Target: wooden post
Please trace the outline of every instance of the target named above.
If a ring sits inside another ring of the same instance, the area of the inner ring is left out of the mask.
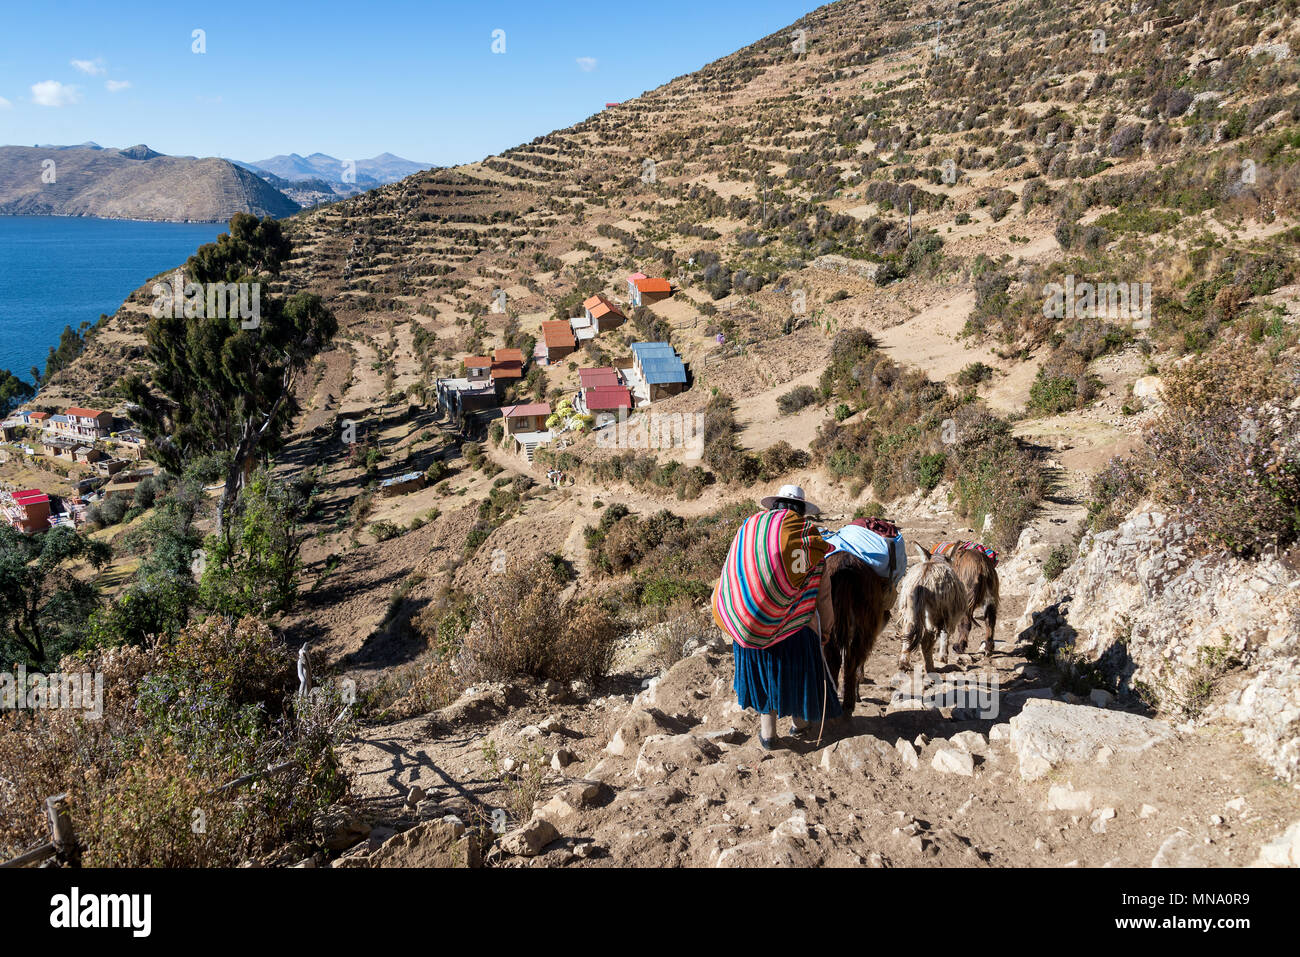
[[[79,863],[79,850],[77,846],[67,802],[67,794],[63,793],[46,798],[46,812],[49,824],[52,844],[60,859],[75,866]]]

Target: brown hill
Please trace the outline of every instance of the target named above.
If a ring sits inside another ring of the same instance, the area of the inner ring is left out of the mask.
[[[36,147],[0,146],[0,215],[58,215],[164,221],[203,222],[226,221],[238,211],[283,218],[301,207],[255,175],[223,159],[164,156],[139,145],[123,151],[80,147],[52,149]]]

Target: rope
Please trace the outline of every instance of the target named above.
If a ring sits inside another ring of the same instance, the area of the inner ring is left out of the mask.
[[[824,731],[825,719],[827,707],[828,694],[834,690],[834,683],[831,677],[829,667],[825,655],[825,644],[821,639],[821,625],[819,611],[815,610],[814,614],[817,622],[818,642],[819,651],[829,686],[828,693],[823,696],[823,703],[821,721],[816,745],[819,749]]]

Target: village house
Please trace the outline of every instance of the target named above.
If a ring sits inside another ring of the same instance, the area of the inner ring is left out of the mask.
[[[76,462],[84,464],[91,464],[106,458],[106,454],[99,450],[89,446],[80,446],[74,450],[73,457]]]
[[[598,294],[584,301],[584,317],[597,333],[608,331],[616,328],[626,322],[626,318],[614,303],[604,295]]]
[[[50,421],[51,426],[56,432],[92,441],[108,437],[114,421],[112,412],[102,410],[74,407],[69,409],[61,416],[53,416]]]
[[[570,327],[578,348],[593,340],[598,333],[589,316],[585,315],[573,317],[568,320]]]
[[[127,462],[121,459],[102,459],[92,463],[92,471],[97,475],[107,477],[111,477],[122,471],[126,467]]]
[[[18,419],[11,419],[0,422],[0,440],[7,441],[13,441],[17,439],[20,431],[24,428],[26,423],[22,420]]]
[[[502,418],[504,434],[507,439],[514,439],[518,451],[530,462],[538,445],[550,443],[552,436],[551,432],[546,428],[546,420],[551,414],[549,403],[541,402],[505,406],[502,410]]]
[[[671,284],[667,279],[648,277],[644,274],[637,272],[628,277],[628,292],[630,304],[635,307],[654,303],[669,297],[672,292]]]
[[[564,320],[548,320],[541,323],[542,341],[538,344],[543,347],[545,360],[548,364],[556,362],[573,353],[576,347],[575,336],[568,322]]]
[[[629,410],[633,407],[629,390],[622,381],[617,371],[611,367],[578,369],[580,388],[575,403],[575,409],[581,413],[596,414],[604,412],[616,413],[620,409]]]
[[[49,496],[35,488],[13,493],[0,500],[0,509],[9,523],[16,529],[26,535],[46,530],[50,527],[51,504]]]
[[[40,439],[39,444],[42,454],[56,458],[62,458],[73,459],[76,449],[82,447],[82,443],[72,438],[51,433],[47,433]]]
[[[51,415],[45,412],[30,412],[25,414],[30,425],[41,427],[45,427]]]
[[[503,380],[516,380],[523,377],[523,368],[524,358],[522,350],[515,348],[500,348],[495,350],[491,370],[491,376],[493,380],[499,382]]]
[[[143,434],[139,429],[132,427],[112,434],[112,438],[118,443],[117,448],[118,454],[124,457],[137,460],[141,458],[146,444],[146,440]]]
[[[629,389],[624,386],[603,386],[589,389],[584,392],[581,399],[582,411],[591,414],[597,418],[598,424],[603,424],[611,416],[616,417],[621,413],[625,415],[633,408]]]
[[[670,344],[662,342],[649,343],[633,343],[631,347],[633,358],[632,372],[641,387],[636,389],[637,394],[651,401],[682,393],[685,388],[687,380],[684,364]]]
[[[503,430],[506,437],[522,433],[546,431],[545,421],[552,413],[548,402],[536,402],[502,407]]]
[[[493,360],[487,356],[471,356],[464,359],[465,377],[468,381],[477,385],[491,385]]]

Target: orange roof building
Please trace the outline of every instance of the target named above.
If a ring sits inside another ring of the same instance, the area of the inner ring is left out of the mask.
[[[597,332],[615,328],[626,321],[626,317],[612,301],[603,295],[598,294],[586,300],[583,304],[587,319],[594,327]]]
[[[501,348],[495,350],[491,370],[492,378],[497,379],[517,379],[522,378],[524,357],[522,351],[517,348]]]
[[[545,355],[548,362],[554,362],[572,353],[576,347],[576,342],[572,328],[567,320],[550,320],[542,322],[541,327],[542,337]]]
[[[638,273],[628,277],[628,288],[629,298],[633,306],[637,306],[667,298],[672,292],[671,283],[665,278],[647,277]]]

